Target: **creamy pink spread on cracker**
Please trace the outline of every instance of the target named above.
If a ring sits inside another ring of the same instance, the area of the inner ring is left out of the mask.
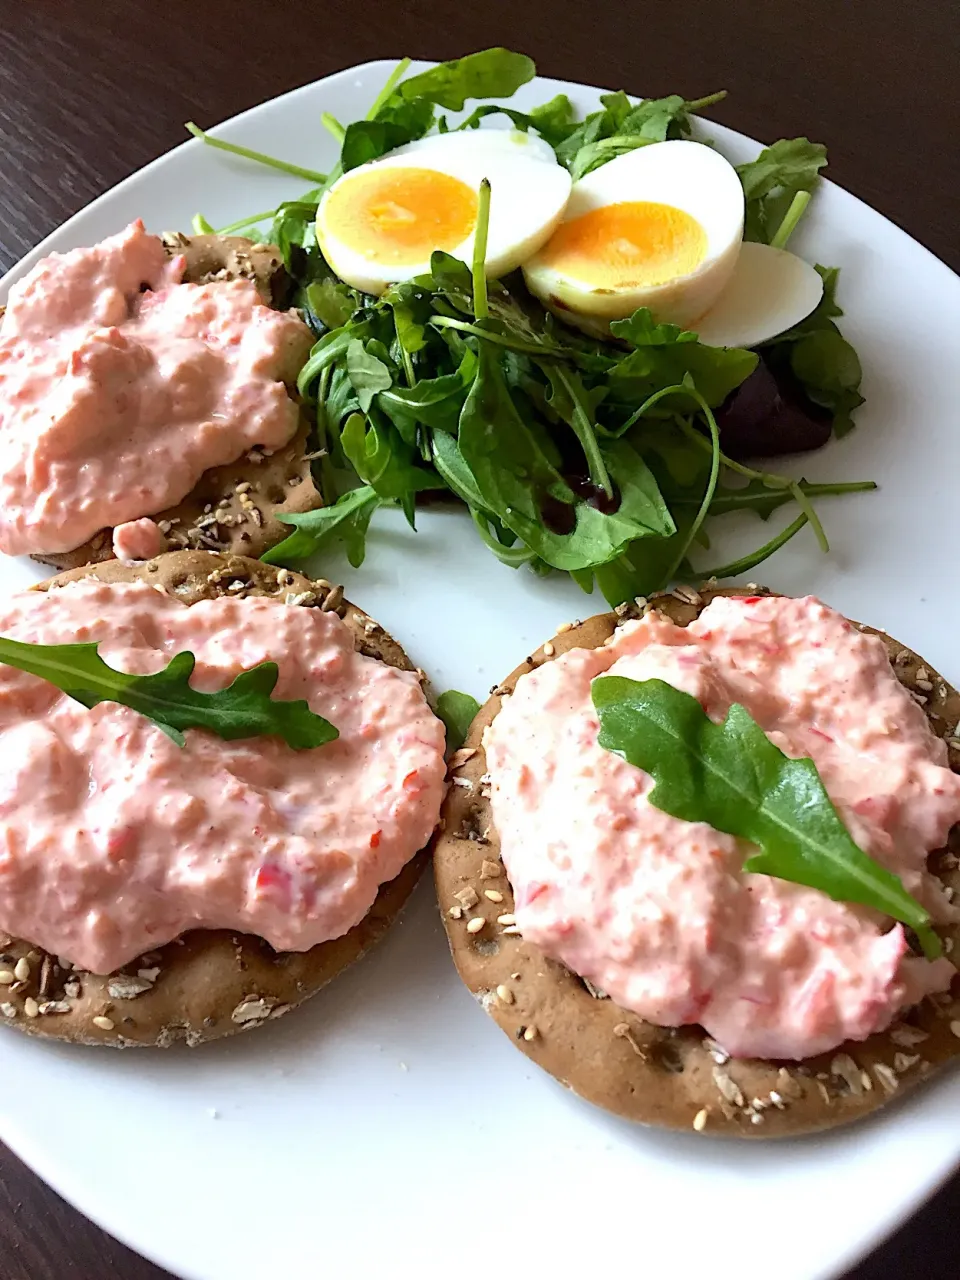
[[[789,757],[811,757],[852,836],[867,853],[898,875],[938,923],[960,919],[925,862],[960,818],[960,779],[948,769],[946,745],[932,733],[923,711],[895,678],[881,640],[861,632],[816,599],[719,598],[687,629],[654,612],[620,628],[610,644],[597,650],[575,649],[521,677],[485,736],[494,818],[516,899],[516,922],[525,937],[649,1022],[665,1026],[700,1024],[731,1055],[802,1059],[886,1028],[900,1010],[949,985],[956,971],[947,959],[930,962],[910,954],[903,929],[868,909],[833,901],[821,892],[741,869],[751,847],[704,824],[683,822],[649,805],[650,776],[597,745],[599,723],[589,694],[593,677],[610,673],[640,681],[658,678],[696,697],[712,719],[720,722],[733,702],[741,704]]]
[[[254,444],[278,449],[297,431],[298,411],[283,385],[293,381],[311,345],[310,331],[294,314],[275,312],[260,301],[253,281],[237,280],[198,285],[181,283],[183,258],[166,258],[160,238],[146,234],[140,220],[97,245],[45,257],[13,288],[0,325],[0,550],[12,555],[74,549],[102,529],[163,510],[185,498],[205,470],[236,460]]]
[[[339,729],[339,739],[316,749],[296,751],[274,736],[227,742],[207,731],[187,729],[185,748],[175,745],[151,720],[124,706],[104,702],[89,710],[37,677],[0,665],[0,928],[96,972],[107,973],[192,928],[228,928],[261,936],[279,950],[301,951],[345,933],[365,916],[378,892],[429,839],[437,820],[444,787],[444,729],[427,704],[417,677],[356,652],[351,631],[335,614],[266,598],[221,598],[189,606],[143,583],[109,585],[85,580],[48,593],[23,592],[0,606],[0,635],[43,644],[99,641],[102,658],[116,669],[143,674],[158,671],[184,649],[196,654],[193,686],[206,692],[226,687],[240,671],[269,658],[280,665],[274,698],[302,699]]]
[[[138,520],[125,522],[114,528],[112,536],[112,548],[114,557],[128,563],[133,563],[147,560],[162,553],[166,548],[166,540],[157,523],[148,517],[142,517]]]

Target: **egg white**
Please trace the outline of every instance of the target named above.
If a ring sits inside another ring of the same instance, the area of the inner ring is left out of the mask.
[[[732,276],[742,242],[744,199],[741,184],[734,168],[713,149],[694,141],[673,140],[646,146],[614,159],[574,184],[562,221],[567,223],[594,210],[622,202],[647,201],[668,205],[686,212],[700,224],[706,236],[706,254],[695,270],[654,286],[603,287],[552,268],[536,254],[523,265],[528,288],[562,318],[591,332],[608,333],[608,322],[631,315],[639,307],[648,307],[658,319],[687,327],[711,308]]]
[[[397,148],[389,154],[389,158],[408,156],[420,157],[426,154],[455,156],[464,154],[465,146],[474,156],[479,154],[510,156],[526,159],[539,159],[551,165],[557,165],[556,155],[552,147],[536,134],[491,126],[468,130],[434,134]]]
[[[571,191],[571,177],[557,162],[551,147],[536,138],[511,131],[482,129],[431,137],[405,146],[343,176],[320,201],[316,222],[317,241],[326,260],[340,279],[365,292],[380,295],[389,285],[430,271],[429,255],[420,261],[404,264],[379,261],[375,250],[357,250],[334,235],[325,220],[325,211],[333,192],[362,172],[390,167],[430,169],[450,175],[477,192],[484,177],[491,182],[491,198],[485,266],[487,277],[500,277],[517,268],[548,240],[561,218]],[[474,233],[447,252],[468,263],[473,259]]]
[[[815,269],[792,253],[763,244],[746,242],[742,246],[732,277],[712,308],[693,325],[702,343],[715,346],[752,347],[785,331],[801,321],[816,308],[823,295],[823,281]]]

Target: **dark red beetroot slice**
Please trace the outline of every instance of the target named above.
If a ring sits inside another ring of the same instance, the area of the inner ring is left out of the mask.
[[[830,438],[832,427],[832,413],[810,402],[795,378],[786,370],[774,374],[762,355],[757,368],[727,399],[716,413],[722,451],[737,460],[753,457],[769,457],[812,450],[823,446]]]

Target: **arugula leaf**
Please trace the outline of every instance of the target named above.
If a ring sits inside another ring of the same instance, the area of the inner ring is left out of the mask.
[[[812,759],[789,759],[768,737],[742,706],[733,703],[722,725],[712,723],[696,698],[657,679],[639,682],[620,677],[600,677],[592,683],[592,698],[600,719],[599,744],[652,775],[656,784],[648,796],[650,803],[681,820],[704,823],[758,846],[743,868],[817,889],[838,901],[864,904],[904,923],[915,931],[928,958],[941,954],[942,948],[925,909],[908,893],[898,877],[875,862],[855,844],[832,803]]]
[[[349,417],[341,435],[341,444],[344,452],[361,480],[372,487],[383,500],[401,500],[427,490],[445,488],[444,483],[437,475],[412,464],[412,455],[406,453],[402,442],[391,427],[375,419],[365,419],[359,412]],[[410,506],[408,516],[411,527],[415,527]]]
[[[578,496],[545,455],[507,388],[499,361],[489,346],[480,346],[478,372],[459,419],[459,451],[474,480],[485,509],[493,513],[549,566],[570,571],[588,568],[615,558],[636,538],[673,533],[673,523],[653,479],[641,458],[622,441],[607,450],[611,473],[620,488],[619,503],[608,513]]]
[[[688,101],[677,95],[671,95],[658,99],[646,99],[630,109],[618,125],[619,132],[642,136],[652,141],[661,141],[688,136],[692,131],[691,115],[697,110],[722,100],[726,93],[721,92],[699,100]]]
[[[565,94],[558,94],[552,99],[526,114],[513,109],[493,104],[478,106],[458,128],[459,131],[476,129],[483,119],[494,114],[501,114],[509,118],[516,128],[522,131],[535,130],[555,149],[576,127],[576,114],[570,99]]]
[[[831,410],[834,416],[834,431],[840,438],[853,428],[851,412],[864,402],[859,390],[863,373],[855,348],[837,331],[825,329],[809,333],[797,341],[793,347],[790,358],[791,368],[803,385],[808,397],[815,403]]]
[[[686,100],[676,94],[632,104],[626,93],[620,92],[601,96],[602,110],[588,115],[580,126],[569,132],[566,137],[554,144],[560,161],[568,167],[575,181],[610,160],[633,149],[660,141],[688,137],[692,131],[692,114],[721,100],[726,96],[724,91],[696,100]]]
[[[479,346],[477,372],[459,418],[458,436],[460,453],[472,474],[485,505],[523,538],[529,532],[539,540],[542,531],[549,543],[550,533],[541,523],[541,501],[548,499],[566,505],[573,504],[574,494],[544,454],[521,414],[506,384],[498,356],[485,342]]]
[[[390,286],[382,297],[382,304],[391,308],[397,342],[402,352],[412,356],[423,349],[426,344],[426,327],[432,316],[431,300],[429,294],[411,282],[407,281]]]
[[[639,308],[628,318],[610,323],[613,336],[635,347],[656,346],[670,346],[676,344],[698,343],[699,339],[695,332],[687,331],[676,325],[656,322],[649,308]]]
[[[710,509],[710,515],[718,515],[738,510],[753,510],[765,521],[778,507],[796,499],[793,491],[788,486],[773,486],[769,480],[754,478],[745,486],[734,487],[721,484],[717,487]],[[807,497],[830,496],[869,491],[877,487],[873,481],[838,483],[811,483],[801,479],[797,485]],[[667,500],[681,507],[693,505],[694,500],[683,493],[674,495],[667,491]]]
[[[819,181],[819,170],[827,164],[826,148],[820,144],[812,143],[804,137],[792,139],[782,139],[763,149],[756,160],[736,167],[745,195],[745,239],[770,244],[773,240],[798,192],[813,192]]]
[[[862,369],[855,349],[841,334],[834,320],[844,313],[835,300],[840,270],[817,265],[816,269],[824,280],[824,293],[816,309],[798,324],[764,346],[765,356],[775,369],[788,360],[790,369],[812,402],[833,412],[833,431],[840,439],[853,428],[852,413],[864,400],[860,392]]]
[[[353,289],[331,275],[308,284],[304,292],[303,305],[308,317],[327,330],[337,329],[346,324],[355,313],[360,303],[360,295]]]
[[[368,351],[359,339],[353,338],[346,345],[346,370],[356,393],[361,410],[366,413],[369,409],[374,397],[379,392],[387,389],[393,385],[393,377],[388,367],[379,359]]]
[[[549,386],[546,400],[553,412],[571,427],[583,450],[591,483],[598,489],[604,490],[608,498],[614,495],[605,461],[597,439],[594,413],[596,397],[587,392],[577,371],[565,367],[559,363],[544,363],[539,366]]]
[[[435,121],[435,108],[427,97],[405,98],[396,88],[397,80],[405,71],[410,62],[404,58],[392,73],[365,120],[350,123],[342,133],[340,161],[328,179],[328,186],[343,174],[358,166],[375,160],[395,148],[420,139],[430,131]]]
[[[457,371],[430,379],[420,379],[408,388],[394,386],[377,395],[377,403],[394,421],[398,428],[411,421],[456,435],[460,413],[475,373],[477,361],[472,352],[467,351]]]
[[[432,459],[438,473],[452,492],[469,506],[474,513],[489,514],[485,501],[469,468],[464,460],[458,444],[453,436],[442,431],[432,435],[431,443]]]
[[[435,106],[461,111],[467,98],[508,97],[535,75],[535,65],[528,57],[500,48],[493,48],[444,63],[398,83],[393,74],[367,120],[349,123],[343,133],[339,166],[331,176],[335,178],[361,165],[375,160],[396,148],[424,137],[435,124]]]
[[[395,94],[385,100],[383,104],[370,118],[386,125],[405,136],[405,141],[412,141],[418,139],[428,132],[433,125],[435,118],[434,106],[427,98],[409,99]]]
[[[298,514],[277,514],[277,520],[294,527],[294,532],[260,557],[267,564],[289,566],[303,561],[337,538],[346,545],[348,560],[352,567],[359,568],[365,556],[365,537],[373,513],[382,503],[380,496],[369,486],[365,485],[343,494],[333,505]]]
[[[270,226],[263,238],[263,242],[274,244],[280,249],[286,268],[290,271],[294,270],[296,250],[316,249],[316,240],[314,227],[319,191],[312,191],[304,195],[300,200],[281,203],[274,212]]]
[[[617,512],[604,518],[613,522],[617,517],[630,520],[642,530],[641,537],[652,535],[658,538],[669,538],[676,532],[676,525],[664,500],[655,477],[640,454],[625,440],[609,442],[604,451],[610,473],[620,497],[620,505]]]
[[[391,451],[389,441],[382,437],[373,426],[369,428],[363,413],[352,413],[347,420],[340,435],[340,443],[345,455],[362,481],[375,489],[389,463]]]
[[[458,750],[462,746],[473,720],[480,710],[480,704],[470,695],[457,690],[450,690],[441,694],[437,699],[436,712],[446,727],[446,747],[448,753]]]
[[[558,94],[554,98],[534,109],[528,114],[532,127],[536,129],[546,141],[555,147],[576,127],[576,112],[570,100],[565,94]]]
[[[327,385],[323,388],[323,377],[318,388],[318,399],[317,404],[318,422],[322,416],[329,427],[336,428],[350,414],[359,410],[359,404],[349,376],[343,365],[337,365],[330,368]],[[321,387],[324,393],[320,396]]]
[[[429,103],[424,103],[425,110],[409,105],[406,119],[358,121],[347,126],[342,145],[340,163],[341,172],[345,173],[363,164],[376,160],[396,148],[423,137],[433,124],[433,110]]]
[[[616,560],[594,569],[596,581],[606,601],[612,607],[640,596],[647,597],[669,583],[671,573],[682,572],[686,575],[685,551],[695,533],[694,524],[697,513],[696,509],[678,507],[672,515],[677,532],[670,536],[634,541]]]
[[[41,645],[0,637],[0,662],[44,679],[89,709],[105,701],[128,706],[153,721],[176,745],[185,746],[184,729],[204,727],[227,741],[263,735],[277,735],[296,750],[318,747],[339,737],[337,729],[322,717],[312,712],[305,700],[273,701],[270,696],[278,680],[278,664],[267,661],[240,673],[226,689],[212,693],[197,692],[189,683],[196,657],[186,650],[175,655],[163,670],[151,675],[133,675],[114,670],[98,654],[98,643]]]
[[[456,308],[472,314],[472,284],[470,271],[464,262],[441,250],[435,250],[431,256],[429,274],[415,279],[414,283],[445,297]]]
[[[628,319],[614,322],[610,326],[613,336],[634,346],[634,351],[621,359],[611,371],[609,377],[612,397],[633,406],[642,405],[656,393],[690,378],[706,402],[712,407],[719,406],[756,368],[759,358],[755,352],[736,348],[711,347],[700,343],[696,335],[669,324],[655,324],[649,309],[641,308]],[[633,422],[629,419],[616,430],[622,433]]]
[[[528,57],[497,46],[440,64],[402,82],[394,93],[405,101],[421,98],[448,110],[461,111],[468,98],[510,97],[524,84],[533,79],[536,73],[535,63]]]

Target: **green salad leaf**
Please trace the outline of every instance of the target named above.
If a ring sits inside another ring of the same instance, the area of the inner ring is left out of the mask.
[[[428,70],[393,84],[383,93],[366,120],[350,123],[344,130],[338,175],[378,158],[389,151],[425,136],[435,124],[435,107],[456,111],[462,110],[467,100],[494,97],[509,97],[535,75],[535,65],[529,57],[500,48],[492,48],[440,64]]]
[[[621,92],[601,96],[602,110],[588,115],[583,122],[555,144],[558,157],[569,169],[575,181],[617,156],[651,143],[687,137],[692,131],[692,117],[695,112],[721,101],[726,95],[723,91],[695,100],[686,100],[678,95],[632,103],[628,96]]]
[[[834,434],[840,439],[853,428],[852,412],[864,401],[860,392],[862,369],[856,350],[841,334],[835,320],[844,313],[835,300],[840,270],[817,265],[817,269],[824,281],[824,293],[816,309],[800,323],[765,345],[764,354],[774,371],[787,369],[802,385],[807,396],[814,403],[832,412]]]
[[[802,137],[793,139],[783,139],[763,149],[756,160],[737,167],[745,197],[745,239],[768,244],[772,242],[798,193],[809,193],[815,189],[819,180],[819,170],[827,164],[826,148]]]
[[[928,958],[937,957],[943,950],[925,909],[907,892],[899,878],[857,847],[836,810],[811,759],[790,759],[775,745],[740,704],[732,705],[723,724],[712,723],[696,698],[657,679],[639,682],[621,677],[600,677],[592,683],[592,698],[600,719],[599,744],[651,775],[656,783],[648,798],[654,806],[684,821],[706,823],[715,829],[750,842],[758,848],[744,862],[744,868],[817,889],[838,901],[859,903],[889,915],[914,930]]]
[[[505,115],[519,131],[536,130],[551,146],[556,147],[569,136],[577,126],[576,113],[567,95],[561,94],[526,113],[499,105],[489,104],[478,107],[458,126],[459,130],[476,129],[485,117],[497,114]]]
[[[300,306],[315,332],[322,333],[329,329],[340,328],[350,320],[359,306],[360,294],[330,275],[312,279],[303,290]]]
[[[759,358],[755,352],[736,348],[711,347],[700,343],[695,334],[684,331],[673,325],[655,324],[648,309],[640,309],[626,320],[613,322],[610,327],[613,335],[635,347],[633,353],[620,360],[610,373],[611,395],[618,400],[641,405],[651,396],[669,386],[680,383],[689,376],[710,407],[718,407],[756,368]]]
[[[362,412],[367,413],[376,394],[392,386],[393,378],[388,366],[368,350],[359,339],[353,338],[347,343],[346,354],[346,370],[357,396],[357,400]]]
[[[404,442],[397,431],[379,417],[365,419],[361,413],[353,413],[347,419],[340,436],[340,446],[359,478],[384,501],[397,500],[402,502],[422,492],[445,487],[442,480],[434,473],[415,464],[413,449]],[[414,527],[412,502],[406,506],[409,523]]]
[[[265,563],[284,566],[296,565],[337,540],[344,543],[349,563],[355,568],[360,567],[365,556],[365,540],[371,517],[383,500],[370,485],[365,485],[345,492],[331,505],[304,513],[295,514],[277,513],[277,520],[294,527],[294,532],[260,557]]]
[[[433,110],[426,103],[427,111],[420,117],[414,112],[408,112],[408,119],[403,121],[383,120],[362,121],[351,123],[346,130],[341,150],[340,173],[344,173],[377,159],[398,147],[423,137],[433,124]]]
[[[458,750],[462,746],[472,722],[480,709],[480,704],[470,695],[457,690],[449,690],[441,694],[437,699],[436,712],[446,727],[446,745],[448,753]]]
[[[536,73],[535,63],[528,56],[495,47],[442,63],[402,82],[395,91],[398,96],[406,101],[421,98],[451,111],[461,111],[468,99],[511,97],[523,84],[533,79]]]
[[[851,412],[864,402],[860,390],[862,371],[860,362],[854,347],[836,330],[821,329],[807,334],[796,342],[790,356],[790,367],[802,384],[811,400],[832,411],[835,434],[842,437],[853,428]]]
[[[299,200],[284,202],[275,211],[266,237],[269,242],[278,246],[288,267],[295,262],[294,255],[297,249],[304,251],[317,250],[313,226],[316,214],[319,190],[306,192]]]
[[[208,694],[191,688],[190,681],[195,665],[195,656],[186,650],[175,655],[164,670],[151,675],[133,675],[114,670],[99,656],[97,643],[41,645],[0,637],[0,662],[42,678],[88,708],[111,701],[132,708],[154,722],[176,745],[185,746],[184,729],[204,727],[227,741],[263,735],[279,735],[291,748],[306,749],[321,746],[338,738],[338,730],[325,719],[311,711],[306,700],[274,701],[270,696],[278,681],[278,664],[267,661],[240,673],[226,689]]]

